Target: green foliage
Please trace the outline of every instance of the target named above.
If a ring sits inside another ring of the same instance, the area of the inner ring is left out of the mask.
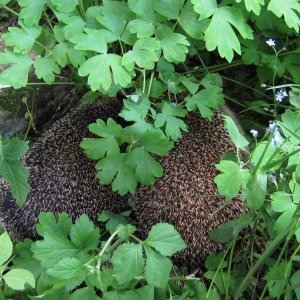
[[[29,184],[27,182],[29,175],[27,168],[23,165],[20,159],[26,152],[28,149],[28,144],[22,141],[17,138],[6,139],[0,137],[0,175],[9,183],[12,196],[15,198],[18,205],[21,206],[23,205],[30,190]]]
[[[171,255],[184,248],[185,244],[171,224],[156,224],[143,242],[135,234],[136,228],[123,216],[105,212],[98,220],[106,223],[108,234],[100,232],[86,216],[82,216],[73,224],[65,213],[57,218],[50,214],[41,214],[37,230],[42,239],[35,242],[27,240],[16,245],[14,257],[12,244],[6,233],[0,235],[0,274],[1,290],[8,299],[16,296],[50,299],[255,299],[291,299],[300,297],[299,249],[300,235],[299,211],[300,191],[300,146],[299,48],[300,5],[298,0],[186,0],[139,0],[117,1],[0,0],[1,11],[17,9],[18,21],[3,36],[4,43],[10,47],[0,54],[0,65],[9,65],[0,74],[0,86],[24,87],[30,84],[31,73],[48,84],[61,84],[59,74],[69,74],[62,69],[71,70],[70,83],[90,89],[82,99],[81,104],[94,100],[100,95],[124,96],[124,106],[119,116],[125,120],[120,126],[115,119],[99,120],[89,126],[92,137],[83,138],[81,146],[89,158],[96,160],[97,177],[101,184],[111,184],[113,190],[121,194],[134,193],[138,184],[150,185],[163,175],[163,169],[158,160],[158,156],[165,156],[188,129],[184,117],[193,111],[210,120],[226,99],[236,103],[236,109],[243,107],[242,119],[247,130],[256,129],[259,135],[246,139],[230,117],[225,117],[225,125],[237,153],[226,153],[215,167],[218,171],[215,181],[219,194],[225,198],[224,205],[238,197],[243,199],[246,214],[221,225],[210,233],[210,237],[217,242],[227,244],[224,251],[212,254],[205,260],[201,279],[182,275],[181,270],[173,276]],[[21,206],[30,190],[27,183],[28,173],[20,161],[28,145],[14,138],[0,140],[0,175],[9,182],[13,196]],[[289,101],[281,93],[289,91]],[[275,123],[266,130],[267,123]]]
[[[167,257],[187,247],[172,225],[165,223],[159,223],[153,227],[145,241],[141,241],[134,235],[135,227],[128,223],[128,219],[108,212],[103,212],[99,219],[108,221],[106,226],[112,233],[108,238],[96,228],[86,215],[83,215],[73,224],[66,214],[61,214],[57,220],[52,213],[40,213],[39,232],[42,232],[42,240],[34,242],[27,240],[17,244],[17,257],[12,259],[13,246],[7,233],[0,234],[1,250],[0,262],[4,267],[1,277],[6,285],[17,291],[28,291],[35,299],[45,295],[62,299],[77,299],[81,297],[88,297],[88,299],[112,299],[111,297],[118,299],[154,299],[154,292],[157,287],[166,291],[173,287],[168,283],[173,280],[171,275],[172,261]],[[34,263],[38,263],[39,269],[33,274],[27,270]],[[8,265],[8,259],[13,260],[13,264]],[[157,267],[161,268],[161,272],[157,273]],[[173,291],[180,295],[182,291]],[[17,268],[22,265],[25,269]],[[103,296],[98,298],[100,292]]]

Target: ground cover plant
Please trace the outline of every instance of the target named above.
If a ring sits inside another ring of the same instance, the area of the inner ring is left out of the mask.
[[[0,8],[5,17],[15,18],[17,25],[9,28],[2,37],[7,48],[0,56],[0,64],[9,65],[0,75],[1,88],[19,89],[26,86],[47,84],[73,85],[84,93],[80,105],[99,98],[116,96],[124,98],[124,107],[120,116],[132,124],[124,128],[111,118],[106,122],[99,120],[88,128],[96,138],[84,138],[81,145],[88,157],[97,161],[97,177],[101,184],[111,184],[113,190],[123,195],[135,191],[138,184],[150,185],[163,175],[163,169],[155,157],[167,155],[184,131],[188,130],[183,117],[196,110],[202,118],[212,119],[214,109],[218,109],[227,101],[238,113],[237,117],[247,133],[243,136],[230,117],[225,117],[225,125],[236,148],[236,153],[226,153],[216,167],[221,172],[214,178],[219,192],[228,202],[241,192],[247,211],[243,216],[222,225],[210,233],[211,238],[227,245],[223,252],[211,254],[200,268],[201,272],[173,267],[170,256],[186,246],[172,225],[163,223],[154,226],[144,242],[135,237],[134,221],[124,216],[105,213],[100,216],[101,221],[106,222],[106,231],[99,231],[85,215],[73,224],[65,213],[56,220],[51,214],[42,214],[37,228],[42,240],[34,242],[26,240],[13,246],[6,232],[0,236],[0,299],[18,297],[22,299],[244,299],[300,299],[300,251],[299,202],[300,187],[299,150],[300,133],[299,46],[300,4],[298,0],[152,0],[104,1],[74,0],[62,1],[52,0],[20,1],[0,0]],[[27,133],[24,138],[0,138],[0,175],[10,183],[11,192],[19,206],[23,205],[30,188],[27,182],[28,172],[19,159],[28,150]],[[29,128],[35,124],[29,110]],[[124,269],[123,261],[130,261]]]

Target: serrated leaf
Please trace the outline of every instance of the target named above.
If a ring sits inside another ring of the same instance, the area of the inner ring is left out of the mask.
[[[127,30],[128,29],[130,33],[136,33],[138,38],[140,39],[142,38],[146,38],[150,37],[154,34],[155,30],[155,26],[153,24],[146,20],[135,19],[135,20],[130,21],[127,26]]]
[[[85,27],[85,22],[81,17],[77,16],[73,16],[68,18],[63,20],[63,21],[66,25],[63,28],[63,30],[65,34],[66,39],[69,40],[73,37],[78,35],[78,34],[82,33]]]
[[[176,117],[183,117],[186,115],[187,111],[181,108],[175,107],[171,104],[167,102],[163,102],[162,112],[157,114],[155,117],[155,121],[154,123],[157,128],[163,127],[165,124],[165,131],[166,135],[172,139],[174,141],[178,140],[181,136],[181,131],[185,131],[186,132],[188,131],[187,126],[184,121]]]
[[[141,95],[136,103],[131,100],[125,100],[123,101],[124,105],[124,109],[118,114],[127,121],[131,121],[138,122],[146,118],[150,108],[150,101],[148,97],[144,95]]]
[[[49,84],[53,83],[55,80],[55,74],[60,74],[60,69],[58,65],[56,64],[52,58],[51,58],[44,57],[36,59],[33,63],[33,64],[35,68],[35,72],[38,78],[40,79],[44,79],[45,82]]]
[[[31,51],[34,45],[35,41],[39,36],[41,32],[41,27],[36,26],[32,27],[28,27],[24,26],[21,22],[21,28],[13,27],[9,27],[8,30],[9,32],[2,35],[2,39],[5,41],[5,45],[8,46],[13,46],[14,48],[14,52],[19,53],[23,53],[25,54]]]
[[[119,225],[124,225],[124,226],[128,225],[129,222],[127,218],[126,217],[119,214],[115,214],[107,211],[103,211],[99,217],[98,216],[98,221],[105,222],[107,222],[105,226],[108,231],[112,234],[114,233]]]
[[[74,277],[82,277],[82,273],[84,273],[85,269],[85,267],[83,263],[77,259],[73,257],[74,258],[65,258],[59,261],[54,267],[47,270],[47,274],[56,278],[66,280],[70,279]]]
[[[218,164],[216,164],[216,168],[222,172],[222,174],[217,175],[214,180],[214,181],[217,185],[219,193],[224,196],[226,201],[229,201],[235,197],[239,192],[241,188],[242,180],[242,170],[240,166],[236,163],[232,161],[227,160],[223,160]],[[229,186],[228,182],[232,182]]]
[[[70,235],[71,237],[71,241],[80,249],[87,251],[96,249],[99,243],[100,236],[100,232],[98,228],[95,228],[94,224],[93,222],[89,220],[88,216],[84,214],[77,219],[75,223],[72,227]]]
[[[172,62],[184,62],[186,59],[186,55],[188,52],[188,48],[186,47],[190,45],[189,43],[184,35],[178,33],[174,33],[170,27],[165,25],[159,25],[156,29],[156,34],[161,44],[161,45],[163,52],[164,57],[167,61]]]
[[[193,9],[193,7],[190,1],[187,1],[180,13],[180,14],[177,19],[179,24],[184,30],[187,33],[193,38],[199,40],[203,39],[203,33],[210,22],[207,20],[203,20],[199,21],[198,16]]]
[[[145,269],[145,275],[148,283],[156,287],[164,288],[167,286],[172,268],[172,263],[170,259],[165,257],[159,253],[154,250],[150,247],[145,246],[146,256],[147,254],[147,259]],[[157,268],[159,265],[159,272],[157,272]]]
[[[57,10],[61,12],[68,13],[74,11],[79,2],[78,0],[63,0],[65,1],[57,0],[51,0],[51,2],[55,5]]]
[[[183,8],[184,0],[179,0],[175,1],[171,0],[154,0],[154,7],[157,12],[163,16],[169,19],[177,19],[182,8]]]
[[[94,29],[89,29],[87,28],[83,30],[86,33],[80,33],[70,38],[70,41],[75,44],[75,49],[80,50],[85,50],[94,51],[100,53],[107,53],[107,42],[111,42],[112,41],[111,34],[109,31],[102,29],[98,30]]]
[[[116,277],[119,283],[124,283],[128,282],[136,276],[141,275],[144,270],[144,262],[142,249],[142,245],[140,244],[127,243],[119,246],[114,252],[112,258],[112,262]],[[124,267],[124,262],[126,262],[126,267]]]
[[[64,258],[74,257],[79,251],[75,245],[69,241],[66,237],[61,234],[57,233],[48,233],[46,232],[44,236],[44,240],[35,242],[32,247],[33,255],[34,258],[38,259],[43,267],[48,268],[53,266],[57,263]]]
[[[96,169],[99,170],[96,177],[99,179],[101,184],[111,184],[112,182],[112,187],[113,191],[118,191],[122,196],[129,192],[133,193],[136,189],[137,183],[133,170],[126,163],[127,158],[126,154],[117,154],[119,155],[109,156],[104,158],[96,165]]]
[[[193,111],[196,109],[198,109],[202,117],[208,118],[210,120],[212,119],[213,113],[212,108],[218,109],[217,108],[224,104],[224,96],[220,87],[215,85],[210,85],[196,94],[185,98],[186,100],[186,106],[188,110],[189,111]]]
[[[104,293],[103,298],[103,300],[142,300],[140,299],[147,300],[154,300],[154,287],[152,286],[148,286],[148,285],[141,288],[136,289],[132,290],[120,291],[122,290],[116,290]]]
[[[176,230],[173,225],[165,223],[158,223],[152,227],[145,241],[144,240],[144,245],[152,247],[163,255],[166,256],[170,256],[179,251],[183,250],[186,246],[185,242],[182,239],[179,234]]]
[[[233,119],[229,116],[225,116],[224,114],[225,123],[225,127],[227,130],[231,139],[237,148],[243,148],[250,144],[249,143],[245,137],[240,133],[238,128],[236,124]]]
[[[57,221],[53,213],[47,212],[41,212],[39,215],[39,222],[36,226],[37,231],[41,237],[45,235],[45,233],[56,234],[56,233],[60,234],[65,237],[67,237],[70,231],[72,223],[71,219],[70,219],[66,213],[62,213],[58,216]]]
[[[27,86],[28,78],[29,71],[32,65],[32,59],[26,55],[14,54],[10,52],[6,52],[4,53],[0,53],[0,64],[12,64],[11,66],[0,73],[0,84],[7,84],[12,86],[16,89]]]
[[[85,55],[86,55],[85,51],[81,51],[74,49],[74,48],[72,44],[68,42],[63,42],[65,43],[60,43],[56,45],[53,49],[52,55],[55,62],[62,67],[65,67],[69,62],[76,68],[80,65],[85,61]]]
[[[155,178],[160,178],[163,174],[163,169],[159,162],[158,162],[146,151],[144,147],[138,147],[129,152],[128,157],[128,162],[133,169],[135,173],[134,173],[137,180],[143,184],[147,185],[151,185],[155,182]]]
[[[247,23],[241,11],[236,8],[227,6],[221,7],[217,7],[216,0],[210,1],[211,3],[207,0],[192,1],[195,5],[193,9],[200,14],[200,19],[203,19],[213,15],[205,33],[204,38],[208,52],[217,49],[221,57],[225,57],[230,63],[232,60],[234,55],[234,51],[241,55],[241,49],[239,40],[232,26],[235,27],[244,39],[253,39],[253,35],[251,27]]]
[[[21,12],[20,10],[19,18],[23,20],[24,24],[27,26],[38,25],[39,22],[46,3],[46,0],[33,0],[35,1],[27,0],[18,0],[19,5],[22,7]]]
[[[13,245],[11,240],[7,232],[5,232],[0,235],[0,266],[2,266],[11,256],[13,252]]]
[[[288,27],[293,28],[297,33],[299,30],[300,20],[298,15],[300,12],[300,5],[298,1],[296,0],[287,0],[283,1],[279,0],[271,0],[267,8],[269,10],[273,12],[276,16],[280,18],[280,17],[284,16],[284,19]]]
[[[123,68],[122,63],[122,58],[115,54],[101,54],[93,57],[88,60],[81,65],[78,71],[80,76],[88,76],[88,83],[90,86],[92,91],[95,91],[101,88],[107,91],[111,87],[113,80],[115,84],[119,84],[121,87],[125,87],[130,84],[131,80],[130,74]]]
[[[130,71],[134,69],[135,64],[141,68],[150,70],[154,69],[155,61],[156,63],[159,59],[161,52],[160,42],[154,38],[143,38],[145,39],[140,39],[134,44],[132,49],[123,55],[122,61],[122,65],[126,66],[126,69]]]
[[[184,76],[183,76],[181,80],[181,82],[187,89],[191,94],[195,94],[198,91],[199,87],[199,83],[193,81],[197,81],[193,77],[191,78]]]
[[[99,119],[95,123],[89,124],[89,131],[103,138],[84,138],[80,145],[85,151],[85,152],[90,159],[95,159],[97,160],[102,158],[107,155],[112,155],[119,154],[120,150],[119,145],[117,139],[121,135],[122,131],[122,127],[116,123],[113,119],[109,118],[107,121],[107,126],[103,120]]]
[[[264,0],[244,0],[245,6],[247,10],[247,11],[251,12],[252,11],[258,16],[260,15],[261,7],[262,6],[264,6],[265,2]],[[236,0],[237,3],[239,3],[242,1],[240,0]]]
[[[15,290],[24,290],[26,284],[30,285],[33,289],[35,286],[35,280],[33,274],[27,270],[21,269],[17,269],[17,268],[11,270],[5,274],[2,277],[7,285],[11,288]]]

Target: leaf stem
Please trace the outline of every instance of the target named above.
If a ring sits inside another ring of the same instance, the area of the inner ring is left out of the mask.
[[[148,90],[148,93],[147,94],[149,98],[150,96],[152,85],[154,73],[153,71],[151,74]]]
[[[15,11],[5,5],[2,7],[11,13],[17,16],[19,16],[19,14]]]

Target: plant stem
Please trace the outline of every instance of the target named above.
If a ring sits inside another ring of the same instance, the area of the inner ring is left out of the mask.
[[[278,245],[279,245],[289,232],[293,224],[289,224],[285,229],[281,231],[279,235],[270,243],[268,247],[263,254],[258,260],[248,273],[242,282],[235,295],[234,298],[236,300],[240,299],[240,297],[249,284],[250,281],[253,275],[258,269],[259,267],[263,265],[265,261],[276,249]]]
[[[152,85],[154,73],[153,71],[151,74],[148,90],[148,93],[147,94],[149,98],[150,96]]]
[[[19,16],[19,14],[15,11],[5,5],[2,7],[11,13],[17,16]]]

